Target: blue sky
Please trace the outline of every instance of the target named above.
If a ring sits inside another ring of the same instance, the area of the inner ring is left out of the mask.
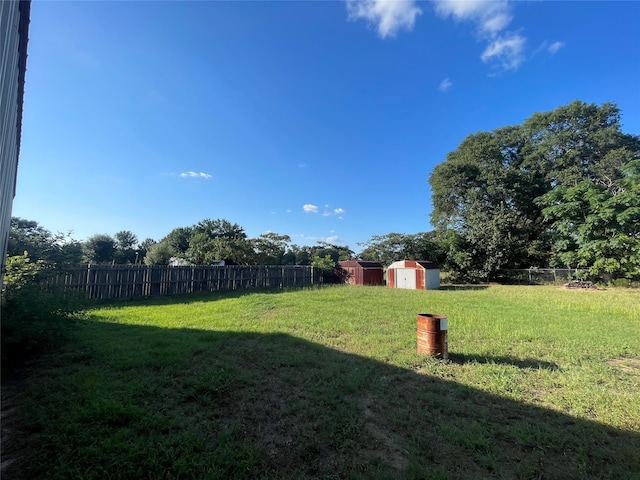
[[[140,238],[160,239],[175,227],[190,226],[205,218],[223,218],[242,226],[251,238],[269,231],[289,235],[298,246],[327,241],[360,250],[358,243],[389,232],[413,233],[430,230],[429,174],[468,134],[520,123],[537,111],[549,111],[578,99],[590,103],[616,102],[622,111],[623,131],[640,134],[640,2],[498,1],[271,1],[249,2],[164,1],[124,2],[34,0],[32,5],[21,153],[13,215],[34,220],[52,231],[71,232],[79,240],[95,234],[131,230]]]

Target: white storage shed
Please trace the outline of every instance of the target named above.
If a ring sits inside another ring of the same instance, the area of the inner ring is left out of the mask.
[[[427,290],[440,289],[440,266],[432,262],[421,261],[403,260],[395,262],[388,267],[387,272],[387,286],[390,288],[397,288]]]

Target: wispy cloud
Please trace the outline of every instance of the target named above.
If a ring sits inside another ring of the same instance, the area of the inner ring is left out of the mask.
[[[361,19],[367,21],[371,26],[375,28],[378,34],[382,38],[393,37],[399,30],[403,29],[411,31],[413,29],[417,16],[421,14],[422,10],[417,6],[416,0],[346,0],[348,16],[349,20],[355,21]]]
[[[449,90],[452,86],[452,82],[448,79],[450,78],[446,78],[442,80],[438,88],[441,92],[445,92]]]
[[[340,241],[340,238],[336,235],[332,236],[330,236],[325,239],[326,242],[333,245],[338,245]]]
[[[342,220],[343,218],[343,214],[347,212],[342,208],[338,208],[330,209],[330,205],[326,204],[328,205],[325,205],[325,210],[324,210],[322,215],[325,217],[334,216],[338,216],[338,219]]]
[[[180,173],[180,177],[185,178],[201,178],[208,179],[212,178],[212,175],[202,172],[186,171],[188,172],[184,172]]]
[[[480,57],[483,62],[490,64],[501,71],[516,70],[525,59],[524,50],[527,39],[516,32],[506,30],[513,18],[509,1],[505,0],[495,0],[491,1],[483,0],[434,0],[436,13],[445,18],[452,17],[458,21],[468,21],[474,23],[480,36],[487,44]]]
[[[507,0],[495,0],[491,1],[483,0],[434,0],[436,13],[446,18],[450,16],[459,21],[474,21],[482,34],[490,35],[496,34],[506,28],[512,20],[511,9]]]
[[[493,39],[482,54],[481,58],[484,63],[492,63],[499,66],[502,70],[516,70],[525,58],[523,52],[526,39],[517,34],[510,33],[505,36],[499,36]]]
[[[557,53],[560,49],[564,47],[566,45],[562,42],[558,41],[556,42],[555,42],[548,47],[548,51],[552,54],[553,54]]]
[[[319,210],[318,206],[311,204],[307,204],[303,205],[303,211],[306,213],[317,213]]]
[[[324,204],[324,207],[322,211],[322,217],[338,216],[338,219],[343,220],[343,215],[347,212],[342,208],[335,208],[331,209],[329,204]],[[305,213],[320,213],[320,207],[316,205],[312,204],[306,204],[302,206]]]

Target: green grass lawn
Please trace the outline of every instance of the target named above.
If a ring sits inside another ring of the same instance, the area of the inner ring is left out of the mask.
[[[622,289],[571,291],[556,287],[519,287],[497,286],[420,292],[371,287],[338,287],[279,292],[248,292],[153,299],[104,305],[73,321],[69,342],[31,365],[17,395],[18,412],[4,453],[16,459],[2,475],[8,479],[256,478],[475,479],[479,478],[640,479],[640,292]],[[449,317],[449,363],[416,354],[416,314],[439,313]]]

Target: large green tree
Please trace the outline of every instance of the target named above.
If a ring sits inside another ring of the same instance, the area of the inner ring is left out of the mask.
[[[250,264],[253,252],[243,228],[237,224],[228,221],[224,219],[205,219],[190,228],[192,233],[189,239],[189,247],[185,253],[187,260],[197,264],[210,264],[223,260],[227,263]]]
[[[37,222],[16,217],[11,217],[7,251],[8,256],[14,256],[23,255],[25,251],[32,261],[41,260],[49,264],[64,265],[82,263],[82,247],[80,242],[72,238],[70,234],[53,233],[42,226]]]
[[[638,137],[621,132],[620,112],[615,104],[607,103],[600,106],[577,101],[550,112],[537,113],[520,125],[470,135],[434,169],[429,179],[433,203],[432,221],[448,250],[448,267],[460,276],[470,279],[492,279],[498,269],[542,266],[568,258],[568,249],[575,253],[578,246],[575,236],[562,231],[563,227],[557,215],[561,209],[548,210],[566,192],[585,182],[608,189],[618,188],[624,167],[640,154]],[[565,243],[564,250],[554,246],[560,241]],[[544,196],[555,190],[555,196]]]
[[[587,268],[591,275],[601,277],[640,279],[640,160],[629,160],[616,172],[607,174],[606,179],[591,178],[569,187],[559,186],[537,199],[537,203],[544,207],[543,213],[551,222],[555,232],[553,246],[554,260],[557,264],[569,267]]]

